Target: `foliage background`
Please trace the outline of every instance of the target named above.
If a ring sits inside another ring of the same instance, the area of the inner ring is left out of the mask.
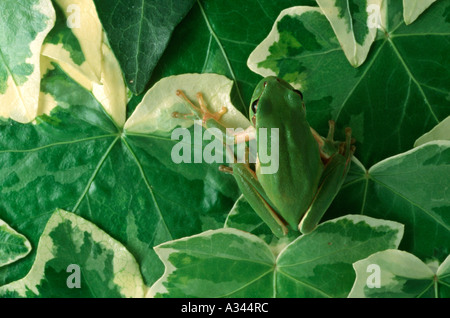
[[[215,164],[177,165],[170,161],[170,151],[174,143],[166,131],[139,134],[124,130],[88,89],[72,78],[54,61],[51,67],[42,74],[41,92],[51,95],[58,105],[51,113],[42,115],[32,124],[2,119],[0,126],[0,218],[31,242],[31,251],[21,252],[26,257],[0,268],[0,285],[15,284],[5,288],[13,296],[26,294],[30,296],[73,295],[60,284],[67,275],[63,265],[72,258],[69,246],[85,251],[77,262],[92,265],[91,279],[95,288],[113,280],[124,267],[114,267],[116,257],[126,259],[126,271],[134,272],[137,263],[140,270],[136,291],[152,286],[164,273],[164,265],[177,264],[175,252],[173,264],[156,254],[152,247],[223,227],[231,210],[239,214],[246,209],[236,209],[239,193],[231,176],[220,173]],[[329,220],[348,214],[360,214],[401,223],[405,226],[404,236],[399,248],[415,255],[425,262],[444,262],[449,253],[450,230],[449,207],[450,152],[448,142],[435,142],[413,149],[415,140],[444,120],[450,113],[449,100],[450,0],[438,0],[414,23],[407,27],[403,21],[401,1],[389,2],[387,33],[379,32],[365,63],[356,70],[347,62],[328,20],[323,16],[299,16],[278,30],[282,35],[278,43],[273,43],[277,75],[284,76],[295,85],[302,84],[289,70],[307,70],[309,74],[303,88],[309,123],[321,133],[325,135],[329,118],[338,119],[338,137],[342,137],[344,126],[352,126],[357,143],[356,157],[344,187],[324,219]],[[214,73],[224,75],[234,83],[231,98],[234,106],[245,115],[254,87],[261,77],[247,66],[248,58],[268,35],[281,11],[294,6],[317,6],[316,1],[215,0],[203,1],[141,1],[134,2],[94,0],[95,6],[112,50],[120,65],[126,84],[131,91],[126,107],[126,119],[132,115],[150,88],[167,76],[191,73]],[[84,55],[81,47],[59,19],[57,10],[56,26],[45,41],[65,44],[72,54]],[[290,36],[300,29],[296,22],[315,27],[296,38],[302,47],[317,49],[309,41],[316,40],[333,52],[314,59],[305,58]],[[166,20],[157,22],[168,26],[162,33],[152,32],[155,8],[171,13]],[[128,286],[114,282],[109,292],[84,294],[89,296],[130,295]],[[54,253],[37,255],[40,241],[49,242],[55,246]],[[102,230],[115,241],[110,244],[100,244],[95,238]],[[270,295],[311,296],[307,293],[294,293],[298,288],[277,293],[270,289]],[[85,225],[83,221],[55,209],[70,211],[93,224]],[[243,240],[253,249],[253,239],[236,235],[233,239]],[[380,243],[379,250],[398,247],[390,241],[384,245]],[[435,140],[450,139],[447,128]],[[117,253],[116,241],[130,253]],[[347,268],[350,282],[355,279],[349,262]],[[16,239],[21,238],[5,226],[4,231]],[[345,289],[328,295],[344,296],[349,287]],[[53,5],[57,8],[65,2],[54,0]],[[256,243],[263,250],[269,249],[261,242]],[[431,278],[425,274],[426,289]],[[102,273],[102,268],[108,268],[106,278]],[[80,231],[74,224],[78,222],[83,225]]]

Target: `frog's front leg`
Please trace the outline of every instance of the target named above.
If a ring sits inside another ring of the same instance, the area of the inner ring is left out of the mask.
[[[176,118],[191,119],[195,119],[197,118],[202,120],[202,126],[205,128],[218,128],[224,135],[227,139],[230,138],[235,140],[231,141],[236,144],[239,143],[243,143],[256,138],[256,133],[254,127],[250,126],[244,130],[235,132],[233,128],[231,133],[227,132],[227,127],[220,122],[222,117],[228,110],[226,106],[224,106],[217,112],[211,112],[208,108],[202,93],[198,92],[196,95],[199,106],[197,106],[186,96],[182,90],[177,90],[176,95],[182,98],[188,105],[191,109],[193,113],[185,113],[173,112],[172,117]]]
[[[199,104],[199,106],[197,106],[186,96],[182,90],[177,90],[176,95],[181,97],[185,101],[187,102],[188,106],[192,109],[193,113],[186,114],[182,114],[178,112],[173,112],[172,116],[176,118],[183,118],[196,117],[202,119],[202,123],[205,128],[211,128],[211,127],[223,129],[224,127],[220,122],[221,117],[228,111],[227,107],[223,106],[220,111],[214,113],[209,111],[207,106],[204,100],[202,93],[198,92],[196,96]],[[217,126],[220,125],[220,127]]]
[[[355,148],[352,144],[353,140],[351,136],[351,128],[346,128],[346,141],[339,144],[338,149],[326,159],[326,163],[319,185],[319,187],[314,197],[310,206],[299,224],[299,230],[305,234],[310,232],[315,228],[334,199],[339,191],[347,175]],[[327,141],[332,142],[332,135],[328,134]],[[334,124],[329,126],[334,130]]]

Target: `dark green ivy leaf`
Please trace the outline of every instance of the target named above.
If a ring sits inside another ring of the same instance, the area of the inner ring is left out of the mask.
[[[167,0],[163,1],[153,0],[94,0],[99,17],[106,32],[111,46],[122,68],[128,86],[133,93],[139,94],[144,91],[154,68],[164,51],[175,27],[189,11],[194,3],[194,0]]]

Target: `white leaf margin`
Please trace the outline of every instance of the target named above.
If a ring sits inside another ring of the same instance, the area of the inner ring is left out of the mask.
[[[8,260],[2,263],[0,263],[0,267],[8,265],[17,261],[18,260],[23,258],[27,256],[30,252],[32,248],[30,243],[26,237],[16,231],[10,226],[7,223],[0,219],[0,232],[2,229],[7,232],[23,240],[23,247],[27,248],[26,249],[26,252],[14,255],[16,257],[12,257]],[[0,242],[0,245],[6,243],[4,242]]]
[[[412,23],[432,4],[438,0],[403,0],[403,15],[406,26]]]
[[[382,287],[390,286],[394,289],[399,288],[404,281],[411,280],[428,280],[436,284],[440,276],[442,276],[450,274],[450,254],[435,272],[431,267],[422,262],[419,258],[412,254],[399,250],[389,249],[387,250],[375,253],[364,259],[358,261],[353,264],[354,269],[356,273],[356,278],[353,286],[347,298],[366,298],[367,296],[364,291],[366,286],[375,290]],[[380,286],[368,286],[368,280],[371,275],[375,273],[369,267],[374,268],[378,265],[380,277]]]
[[[28,123],[34,120],[37,115],[40,91],[40,86],[41,70],[39,66],[41,57],[40,53],[45,38],[55,24],[56,16],[54,9],[50,0],[42,0],[32,9],[39,12],[47,17],[46,26],[43,30],[36,34],[35,39],[29,45],[32,54],[25,62],[34,66],[33,72],[28,77],[27,81],[18,87],[10,75],[7,80],[7,88],[4,94],[0,94],[0,117],[9,118],[21,123]]]
[[[267,244],[261,239],[253,234],[232,228],[222,228],[215,230],[210,230],[191,236],[163,243],[154,247],[155,251],[165,266],[164,274],[150,287],[146,295],[146,298],[154,298],[158,294],[166,294],[168,291],[164,285],[172,273],[176,271],[176,267],[171,264],[169,260],[171,253],[178,253],[178,249],[168,247],[166,246],[175,243],[184,242],[194,238],[209,238],[215,235],[228,235],[240,237],[247,240],[251,243],[259,245],[266,250],[267,256],[271,255],[273,264],[276,262],[275,257]]]
[[[277,26],[279,22],[283,17],[288,16],[300,16],[305,13],[310,12],[318,12],[323,14],[322,10],[318,7],[304,6],[298,6],[285,9],[281,11],[273,25],[271,30],[267,36],[252,52],[249,57],[247,61],[247,65],[251,71],[260,75],[264,77],[271,76],[278,76],[273,70],[259,67],[258,63],[267,59],[271,54],[269,50],[272,44],[278,42],[280,39],[280,34],[278,31]],[[302,88],[296,83],[291,83],[297,90]]]
[[[70,221],[73,227],[80,231],[90,233],[94,241],[99,243],[107,249],[114,251],[113,263],[113,267],[115,275],[113,281],[120,289],[121,294],[125,297],[142,298],[147,289],[143,282],[139,267],[133,256],[129,252],[122,244],[111,237],[92,223],[72,213],[59,209],[58,208],[50,218],[40,238],[37,249],[35,262],[27,275],[21,279],[0,287],[0,294],[8,292],[17,292],[21,297],[25,297],[28,289],[38,296],[39,292],[36,288],[45,277],[45,266],[47,262],[54,258],[52,251],[55,244],[49,235],[54,228],[66,221]]]
[[[442,121],[432,129],[417,139],[414,144],[414,147],[417,147],[431,141],[442,140],[449,140],[450,142],[450,116],[447,117],[447,118]]]
[[[40,66],[44,75],[48,68],[52,68],[49,62],[55,62],[74,80],[86,89],[92,92],[94,96],[100,103],[118,126],[123,128],[126,118],[126,107],[128,100],[128,89],[125,83],[119,63],[116,58],[109,45],[106,35],[103,31],[93,0],[55,0],[65,14],[68,19],[71,15],[70,7],[76,6],[79,11],[71,14],[79,14],[80,26],[71,28],[71,30],[78,40],[86,60],[80,65],[76,65],[70,57],[70,53],[64,49],[61,44],[56,45],[51,43],[45,43],[42,50],[43,62]],[[48,114],[58,105],[50,94],[45,94],[41,92],[39,103],[39,111],[36,115]]]
[[[357,1],[363,5],[365,4],[369,17],[366,24],[368,32],[362,45],[357,43],[354,32],[353,24],[350,20],[350,16],[352,13],[348,11],[345,18],[339,18],[339,12],[335,5],[336,1],[332,0],[317,0],[317,2],[330,23],[336,35],[347,58],[351,65],[356,68],[362,65],[366,59],[372,45],[376,37],[377,31],[381,24],[382,14],[384,17],[383,4],[384,0],[349,0],[352,1]],[[347,23],[351,23],[351,32],[347,32]],[[375,18],[371,18],[371,14],[375,16]]]
[[[216,230],[209,230],[199,234],[163,243],[153,248],[165,266],[165,271],[161,278],[155,282],[146,295],[147,298],[152,298],[159,294],[164,294],[168,293],[165,283],[169,280],[170,275],[176,271],[176,267],[169,261],[170,255],[180,250],[170,247],[170,244],[188,241],[192,238],[202,237],[207,238],[217,234],[222,234],[238,236],[252,243],[257,245],[266,250],[267,255],[271,257],[271,262],[275,266],[273,271],[276,271],[276,265],[285,253],[290,253],[290,250],[296,246],[300,240],[304,239],[308,235],[302,235],[290,242],[288,238],[282,239],[275,243],[269,245],[261,238],[253,234],[237,229],[227,227]],[[393,231],[398,232],[395,238],[391,243],[394,247],[398,247],[403,236],[404,230],[404,226],[398,222],[374,218],[362,215],[346,215],[341,217],[327,221],[319,225],[318,228],[324,224],[329,223],[338,223],[344,220],[349,220],[356,224],[360,222],[364,222],[374,230],[378,227],[388,227]],[[277,291],[274,285],[274,298],[276,295]]]

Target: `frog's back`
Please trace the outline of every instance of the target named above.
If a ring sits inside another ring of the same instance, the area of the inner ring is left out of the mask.
[[[296,228],[301,218],[308,208],[317,190],[323,167],[320,157],[318,145],[313,136],[309,125],[306,119],[306,115],[300,93],[289,86],[283,85],[273,85],[267,84],[265,93],[264,104],[258,108],[257,133],[257,139],[260,140],[260,128],[267,128],[267,134],[273,138],[278,139],[278,155],[270,151],[276,151],[277,147],[271,148],[271,141],[268,137],[267,144],[268,149],[258,149],[258,153],[269,153],[269,157],[273,159],[272,162],[257,164],[256,172],[260,183],[266,191],[269,198],[280,214],[292,227]],[[275,173],[276,164],[274,160],[278,159],[278,169]],[[264,169],[273,173],[263,173]],[[273,169],[264,168],[269,166]],[[275,133],[278,128],[278,134]]]

